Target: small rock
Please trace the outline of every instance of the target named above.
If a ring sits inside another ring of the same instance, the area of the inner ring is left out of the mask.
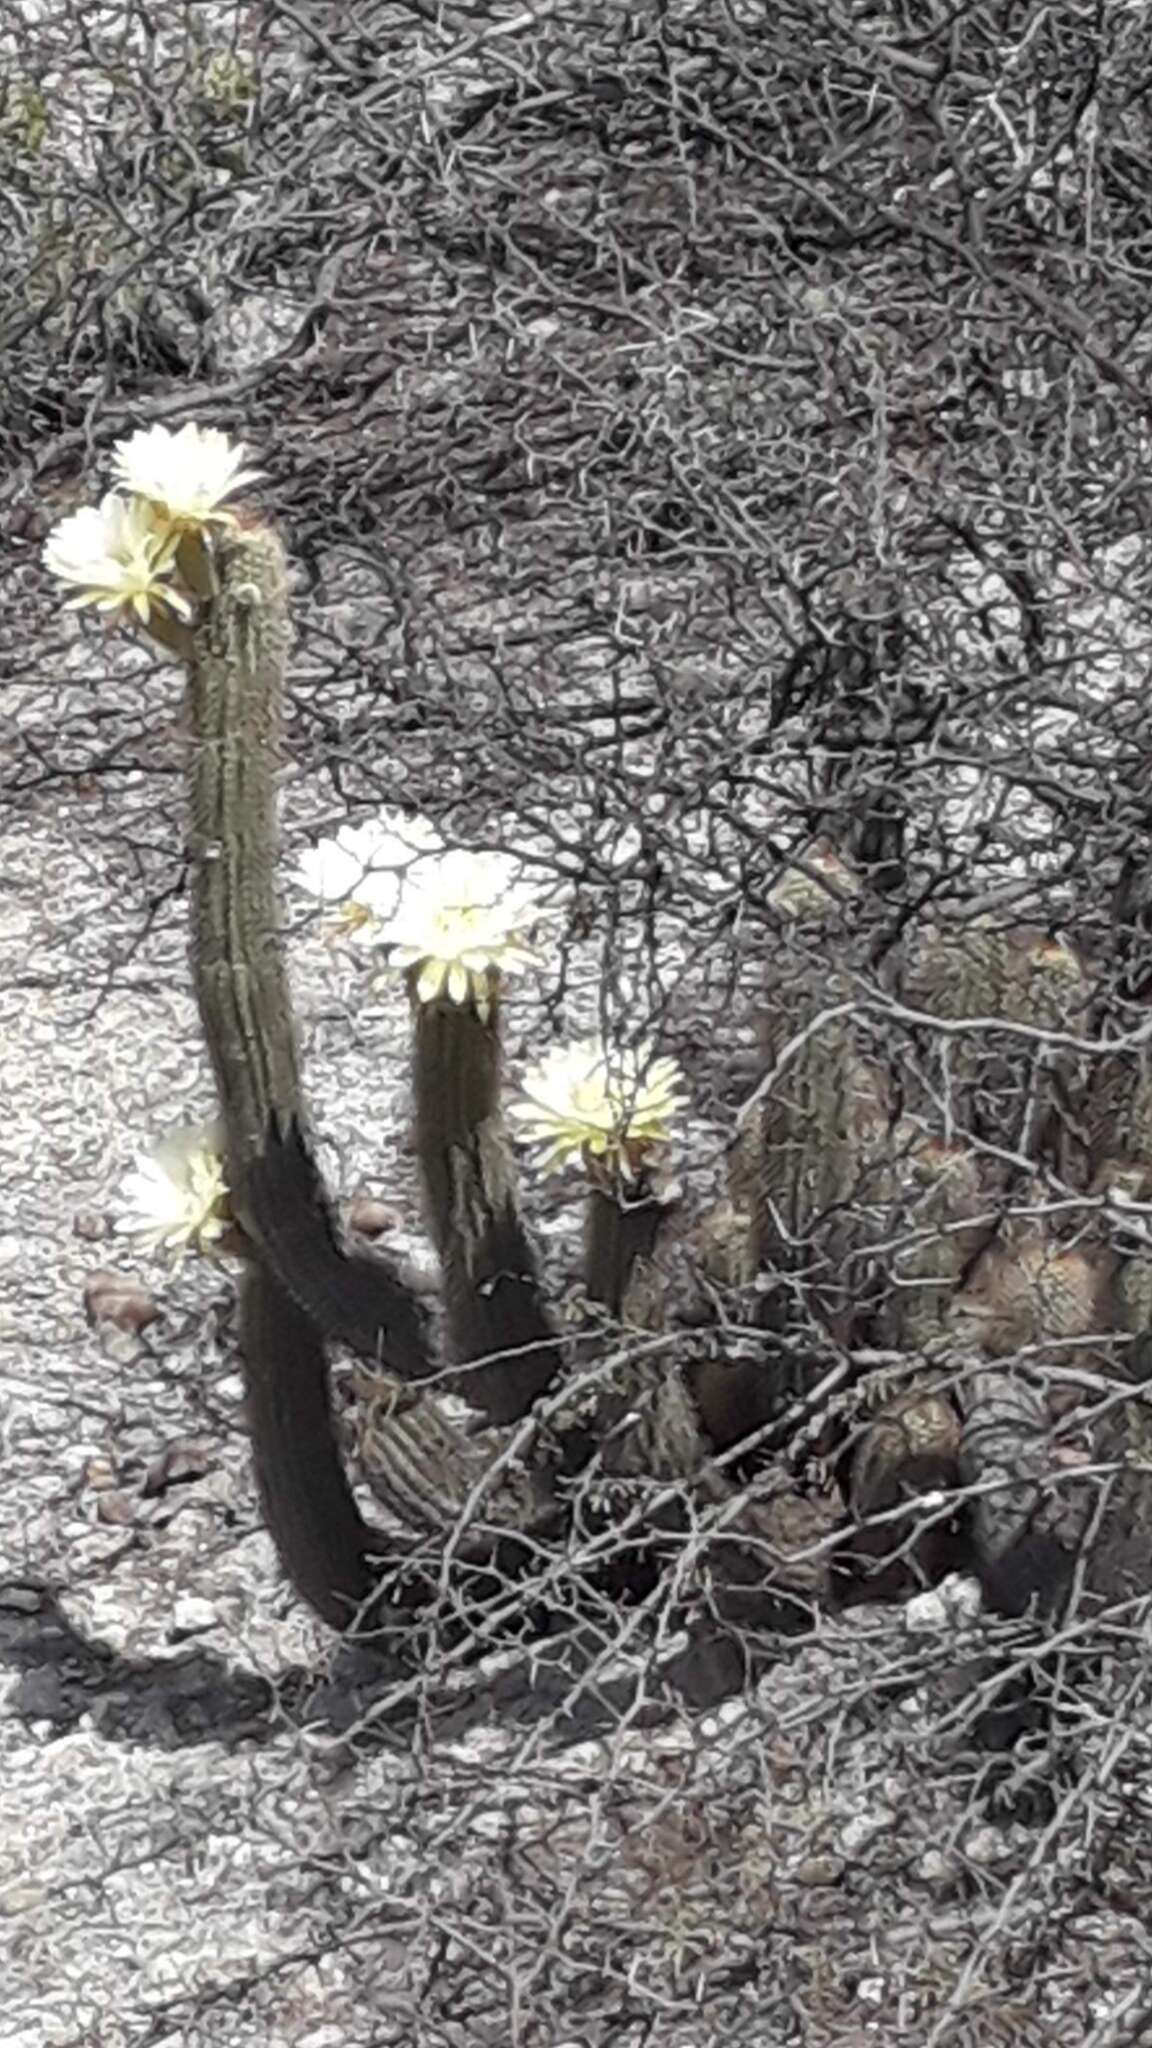
[[[990,1867],[1004,1861],[1012,1849],[1002,1833],[991,1827],[982,1827],[974,1830],[963,1842],[963,1853],[968,1861],[980,1867]]]
[[[119,1524],[105,1524],[101,1518],[96,1524],[81,1524],[75,1534],[69,1524],[62,1525],[62,1534],[66,1535],[70,1567],[77,1573],[92,1574],[112,1567],[123,1554],[125,1539]],[[99,1495],[96,1515],[100,1517],[100,1503],[109,1496]]]
[[[983,1609],[983,1593],[979,1580],[974,1576],[963,1574],[951,1574],[943,1581],[940,1589],[946,1596],[958,1626],[968,1626],[979,1618]]]
[[[88,1459],[83,1469],[82,1478],[84,1483],[93,1490],[102,1491],[114,1488],[117,1482],[117,1476],[107,1457],[102,1453],[98,1453]]]
[[[845,1866],[842,1859],[831,1855],[806,1857],[791,1872],[794,1881],[805,1886],[827,1886],[837,1883],[844,1873]]]
[[[978,1580],[963,1574],[951,1574],[935,1588],[912,1597],[905,1604],[903,1616],[905,1629],[912,1634],[926,1634],[960,1630],[969,1626],[978,1618],[982,1608],[982,1593]]]
[[[825,1923],[833,1925],[841,1921],[845,1910],[843,1897],[837,1888],[822,1888],[816,1887],[807,1892],[804,1902],[804,1916],[806,1926],[818,1926]]]
[[[148,1355],[148,1348],[142,1334],[117,1327],[112,1322],[101,1322],[96,1327],[95,1334],[101,1354],[111,1362],[119,1366],[133,1366]]]
[[[41,1666],[24,1673],[9,1697],[9,1707],[28,1723],[46,1723],[50,1731],[60,1722],[75,1718],[71,1701],[61,1673],[52,1666]]]
[[[131,1496],[121,1491],[108,1491],[100,1494],[97,1504],[97,1519],[103,1523],[118,1526],[125,1526],[133,1522],[137,1513],[137,1504]]]
[[[894,1824],[894,1816],[889,1810],[878,1809],[853,1816],[840,1831],[840,1844],[845,1854],[849,1856],[859,1853],[891,1829]]]
[[[904,1627],[910,1634],[928,1634],[945,1632],[954,1625],[953,1616],[940,1587],[913,1596],[906,1602],[903,1615]]]
[[[219,1624],[220,1616],[215,1606],[207,1600],[193,1595],[181,1595],[176,1600],[168,1630],[169,1640],[179,1641],[213,1628]]]
[[[89,1274],[84,1287],[84,1306],[87,1319],[91,1325],[108,1323],[123,1331],[137,1334],[159,1318],[161,1311],[154,1295],[143,1285],[129,1276],[110,1269],[98,1269]]]
[[[16,1883],[0,1891],[0,1916],[13,1918],[36,1909],[45,1903],[49,1895],[45,1888],[32,1883]]]
[[[703,1740],[714,1740],[719,1738],[727,1728],[745,1719],[747,1715],[747,1705],[743,1699],[730,1699],[719,1702],[714,1711],[701,1720],[700,1733]]]
[[[210,1468],[213,1460],[210,1447],[195,1440],[185,1438],[168,1445],[149,1466],[142,1487],[144,1497],[152,1497],[165,1491],[171,1486],[188,1483],[204,1476]]]
[[[378,1238],[398,1228],[401,1221],[394,1210],[376,1198],[362,1194],[354,1197],[350,1205],[348,1218],[351,1229],[368,1238]]]
[[[79,1239],[90,1242],[98,1242],[108,1239],[113,1233],[112,1219],[105,1213],[89,1209],[76,1211],[72,1220],[73,1235]]]
[[[44,1591],[31,1585],[6,1582],[0,1585],[0,1609],[26,1614],[41,1612],[47,1603],[48,1597]]]
[[[215,1382],[215,1391],[222,1400],[238,1403],[244,1399],[245,1389],[242,1374],[230,1373]]]
[[[441,1281],[439,1261],[425,1241],[410,1233],[393,1233],[388,1248],[396,1256],[398,1276],[406,1287],[421,1296],[432,1296],[439,1292]]]
[[[943,1853],[936,1849],[929,1849],[921,1857],[915,1866],[915,1874],[923,1882],[934,1886],[948,1883],[954,1875],[951,1865]]]

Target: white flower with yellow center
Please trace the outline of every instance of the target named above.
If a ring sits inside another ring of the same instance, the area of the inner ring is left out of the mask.
[[[232,1226],[225,1173],[223,1128],[216,1122],[178,1127],[137,1158],[135,1168],[125,1177],[122,1192],[127,1211],[116,1223],[118,1233],[138,1237],[152,1249],[168,1251],[182,1258],[188,1251],[209,1252]]]
[[[526,1141],[546,1147],[543,1164],[555,1167],[579,1156],[587,1164],[599,1160],[634,1175],[651,1149],[667,1142],[673,1122],[688,1101],[683,1071],[673,1058],[656,1056],[650,1043],[629,1047],[607,1047],[599,1036],[554,1048],[523,1078],[523,1099],[511,1106],[510,1115],[517,1120]]]
[[[327,909],[335,909],[334,933],[367,944],[378,943],[383,924],[397,912],[406,878],[421,859],[444,850],[435,826],[421,817],[408,818],[399,813],[385,813],[362,824],[344,826],[301,856],[293,880]]]
[[[91,603],[104,612],[131,611],[146,625],[153,607],[170,610],[182,618],[190,617],[191,606],[167,578],[172,566],[179,535],[159,530],[147,504],[112,493],[106,494],[99,507],[86,507],[64,518],[52,530],[43,547],[45,567],[62,580],[80,586],[79,594],[68,600],[68,609]]]
[[[232,443],[223,432],[189,422],[176,432],[159,425],[138,431],[114,449],[114,470],[119,484],[160,512],[166,525],[184,530],[236,523],[234,514],[221,508],[225,499],[264,473],[242,468],[247,451],[244,443]]]
[[[419,1003],[430,1003],[446,996],[454,1005],[474,1001],[482,1017],[487,1014],[492,976],[534,965],[536,957],[525,936],[546,910],[537,885],[525,877],[520,863],[510,856],[454,849],[420,862],[403,886],[398,907],[376,936],[391,949],[391,964],[414,970],[414,990]]]

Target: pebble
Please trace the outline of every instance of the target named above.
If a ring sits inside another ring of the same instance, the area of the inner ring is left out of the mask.
[[[905,1603],[903,1614],[904,1627],[910,1634],[940,1633],[964,1628],[976,1620],[981,1610],[982,1594],[977,1580],[954,1573],[929,1591],[915,1595]]]
[[[0,1609],[25,1614],[33,1614],[41,1611],[45,1604],[46,1596],[41,1590],[33,1586],[10,1583],[2,1583],[0,1587]]]
[[[924,1634],[942,1632],[952,1626],[952,1618],[946,1601],[942,1598],[940,1589],[936,1588],[913,1596],[905,1604],[903,1615],[904,1628],[911,1634]]]
[[[831,1885],[837,1883],[842,1876],[846,1866],[840,1857],[827,1855],[807,1857],[795,1866],[791,1874],[795,1882],[806,1887]]]
[[[117,1526],[125,1526],[131,1524],[137,1517],[137,1502],[132,1496],[120,1491],[107,1491],[100,1494],[97,1504],[97,1517],[100,1522]]]
[[[193,1439],[181,1439],[171,1443],[149,1464],[141,1490],[146,1497],[158,1495],[174,1485],[179,1485],[202,1478],[210,1468],[215,1454],[212,1446]]]
[[[1002,1833],[990,1827],[983,1827],[974,1830],[963,1842],[963,1852],[968,1861],[980,1867],[990,1867],[1004,1861],[1011,1852],[1009,1844]]]
[[[889,1810],[877,1810],[854,1815],[840,1831],[840,1845],[846,1855],[857,1854],[893,1827],[895,1817]]]
[[[400,1219],[395,1210],[376,1198],[366,1195],[356,1195],[350,1204],[348,1219],[351,1229],[368,1238],[377,1238],[400,1227]]]
[[[128,1275],[109,1269],[96,1269],[87,1276],[83,1295],[85,1314],[90,1324],[108,1323],[125,1332],[138,1333],[159,1318],[161,1312],[158,1302],[150,1290]]]
[[[0,1916],[12,1918],[35,1910],[46,1902],[49,1893],[42,1887],[31,1883],[17,1883],[0,1891]]]
[[[108,1239],[113,1233],[111,1220],[106,1213],[93,1210],[80,1210],[74,1213],[72,1221],[73,1235],[79,1239],[90,1242],[98,1242]]]
[[[169,1639],[176,1642],[219,1626],[220,1616],[215,1604],[205,1599],[191,1595],[181,1595],[175,1601],[168,1630]]]

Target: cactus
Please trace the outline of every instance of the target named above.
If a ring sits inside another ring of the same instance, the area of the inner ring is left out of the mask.
[[[634,1287],[636,1268],[651,1259],[672,1206],[646,1179],[633,1186],[591,1185],[586,1198],[584,1236],[584,1272],[587,1297],[615,1318],[626,1316],[630,1290]]]
[[[830,843],[812,845],[768,899],[776,947],[762,1033],[763,1070],[733,1148],[728,1199],[697,1227],[671,1193],[660,1155],[679,1096],[675,1063],[593,1040],[544,1061],[519,1112],[555,1162],[579,1158],[585,1171],[585,1289],[597,1342],[609,1318],[651,1337],[606,1356],[606,1389],[580,1428],[529,1413],[558,1382],[566,1359],[521,1206],[503,1103],[503,971],[526,957],[516,916],[405,880],[396,919],[381,934],[409,979],[417,1150],[428,1229],[438,1252],[452,1380],[490,1428],[465,1430],[433,1392],[429,1319],[417,1295],[385,1258],[344,1244],[312,1149],[279,930],[275,780],[288,630],[283,551],[274,533],[219,512],[243,453],[201,436],[201,472],[169,498],[148,485],[156,435],[120,454],[124,481],[145,495],[67,520],[50,544],[54,567],[104,609],[132,615],[190,670],[192,971],[225,1127],[228,1216],[209,1177],[178,1236],[244,1252],[239,1321],[256,1470],[265,1516],[293,1584],[337,1628],[380,1607],[380,1557],[394,1551],[360,1517],[343,1468],[329,1399],[327,1345],[352,1347],[369,1476],[389,1508],[480,1588],[531,1567],[540,1548],[627,1515],[627,1551],[597,1579],[601,1591],[643,1591],[692,1526],[711,1531],[695,1589],[720,1629],[786,1631],[828,1598],[887,1597],[937,1576],[973,1546],[990,1597],[1015,1612],[1039,1595],[1054,1613],[1089,1521],[1082,1490],[1052,1484],[1042,1373],[1082,1344],[1146,1332],[1149,1263],[1142,1233],[1115,1212],[1147,1185],[1149,1090],[1135,1060],[1121,1051],[1088,1083],[1074,1039],[1090,1009],[1088,970],[1074,946],[1028,926],[921,930],[878,966],[858,916],[870,898],[904,889],[899,809],[868,790],[844,827],[856,869]],[[1132,1577],[1134,1549],[1114,1515],[1095,1566],[1097,1587]],[[835,1476],[848,1522],[830,1590],[826,1565]],[[418,859],[444,877],[472,857],[423,844]],[[435,1590],[427,1579],[402,1602],[408,1615]],[[960,1485],[976,1489],[963,1518],[955,1510]],[[848,743],[833,787],[852,781]],[[840,710],[867,709],[854,684]]]
[[[1065,1484],[1052,1483],[1049,1420],[1041,1389],[1015,1372],[982,1371],[971,1374],[966,1385],[966,1415],[961,1444],[961,1475],[965,1483],[979,1487],[971,1509],[973,1542],[986,1598],[1001,1614],[1018,1615],[1037,1604],[1047,1616],[1056,1616],[1071,1585],[1076,1559],[1092,1518],[1092,1493],[1072,1470],[1054,1476]]]
[[[251,1262],[240,1283],[239,1346],[245,1369],[246,1408],[258,1487],[265,1520],[287,1574],[298,1593],[331,1626],[344,1630],[360,1617],[377,1581],[370,1557],[385,1547],[359,1514],[347,1482],[330,1419],[326,1350],[314,1324],[262,1262]]]
[[[858,984],[851,975],[853,906],[860,894],[860,881],[837,855],[819,844],[805,855],[770,894],[770,905],[778,930],[770,996],[761,1016],[761,1052],[766,1072],[745,1114],[732,1161],[730,1196],[753,1220],[753,1260],[776,1283],[768,1300],[768,1321],[777,1330],[819,1327],[847,1343],[859,1328],[873,1276],[866,1249],[888,1204],[890,1107],[886,1079],[868,1044],[861,1021]],[[831,947],[846,966],[831,974],[820,948]]]
[[[307,1135],[290,994],[280,946],[276,874],[275,778],[288,628],[282,548],[271,530],[259,528],[225,535],[214,558],[217,585],[191,638],[189,712],[193,743],[191,771],[191,909],[193,978],[227,1133],[229,1176],[235,1215],[286,1291],[326,1336],[386,1362],[403,1380],[427,1376],[432,1367],[421,1308],[378,1256],[349,1252],[338,1242],[331,1208]]]
[[[194,979],[223,1112],[234,1213],[266,1269],[246,1278],[243,1329],[260,1484],[270,1524],[297,1590],[331,1621],[372,1584],[365,1557],[382,1547],[354,1510],[332,1432],[322,1338],[340,1340],[400,1383],[429,1378],[434,1369],[424,1309],[381,1256],[342,1246],[306,1133],[290,994],[278,941],[274,775],[287,629],[282,551],[274,534],[258,529],[226,536],[215,552],[216,589],[192,635],[190,706],[192,730],[192,954]],[[561,1354],[542,1307],[500,1128],[498,1006],[482,1022],[472,1006],[417,1003],[414,1061],[419,1149],[434,1237],[444,1267],[447,1327],[458,1358],[477,1361],[467,1391],[496,1423],[520,1414],[556,1373]],[[442,1414],[396,1416],[391,1431],[378,1429],[392,1402],[376,1400],[382,1495],[419,1525],[419,1499],[467,1497],[478,1461]],[[422,1437],[437,1444],[435,1469],[413,1457]],[[292,1501],[311,1469],[316,1483],[307,1503]]]
[[[911,1057],[904,1065],[904,1107],[927,1126],[973,1146],[983,1159],[985,1185],[1010,1185],[1015,1161],[1054,1162],[1060,1157],[1059,1106],[1074,1065],[1065,1051],[1055,1050],[1036,1032],[1078,1032],[1085,1023],[1090,987],[1083,963],[1073,946],[1037,928],[997,925],[986,919],[958,930],[926,928],[908,948],[900,994],[911,1007],[945,1023],[974,1020],[969,1033],[913,1034]]]
[[[461,1003],[446,995],[425,1002],[418,997],[416,969],[409,976],[414,1014],[414,1082],[416,1141],[429,1229],[441,1260],[446,1321],[455,1363],[464,1367],[460,1391],[494,1424],[509,1423],[524,1414],[555,1378],[563,1359],[560,1344],[541,1297],[536,1255],[523,1220],[502,1108],[501,1004],[498,973],[490,974],[482,1011],[471,994]]]

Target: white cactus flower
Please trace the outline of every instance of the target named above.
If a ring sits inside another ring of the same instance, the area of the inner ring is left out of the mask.
[[[172,566],[179,535],[159,529],[148,506],[112,492],[105,496],[98,507],[86,507],[64,518],[52,530],[43,546],[44,565],[61,580],[81,586],[79,594],[67,601],[67,609],[90,604],[105,612],[131,611],[146,625],[153,607],[170,610],[182,618],[190,617],[191,605],[167,578]]]
[[[167,1251],[181,1258],[190,1250],[208,1252],[232,1225],[225,1172],[223,1127],[213,1122],[175,1128],[144,1153],[140,1153],[121,1190],[127,1212],[116,1221],[116,1232],[140,1238],[150,1249]]]
[[[525,935],[547,910],[537,884],[526,877],[520,862],[505,854],[454,849],[419,863],[403,886],[398,907],[376,936],[391,949],[391,965],[415,969],[414,991],[420,1004],[444,998],[458,1005],[474,1002],[482,1017],[488,1013],[491,976],[534,965],[536,957]]]
[[[406,878],[422,858],[442,852],[443,844],[435,827],[423,817],[388,812],[358,825],[347,825],[305,852],[293,873],[294,882],[326,908],[335,908],[334,932],[365,944],[378,944],[383,924],[396,913]]]
[[[225,499],[264,473],[242,468],[247,451],[244,443],[233,443],[222,431],[189,423],[175,432],[161,425],[140,430],[114,448],[114,468],[119,485],[160,510],[167,524],[180,529],[199,529],[213,524],[234,525],[235,515],[221,508]]]
[[[550,1167],[578,1157],[588,1163],[598,1159],[633,1175],[652,1148],[667,1142],[673,1122],[688,1101],[684,1076],[678,1062],[667,1056],[657,1057],[650,1043],[637,1046],[609,1046],[598,1036],[553,1049],[523,1078],[523,1099],[511,1105],[510,1114],[520,1124],[526,1141],[545,1146],[544,1163]]]

